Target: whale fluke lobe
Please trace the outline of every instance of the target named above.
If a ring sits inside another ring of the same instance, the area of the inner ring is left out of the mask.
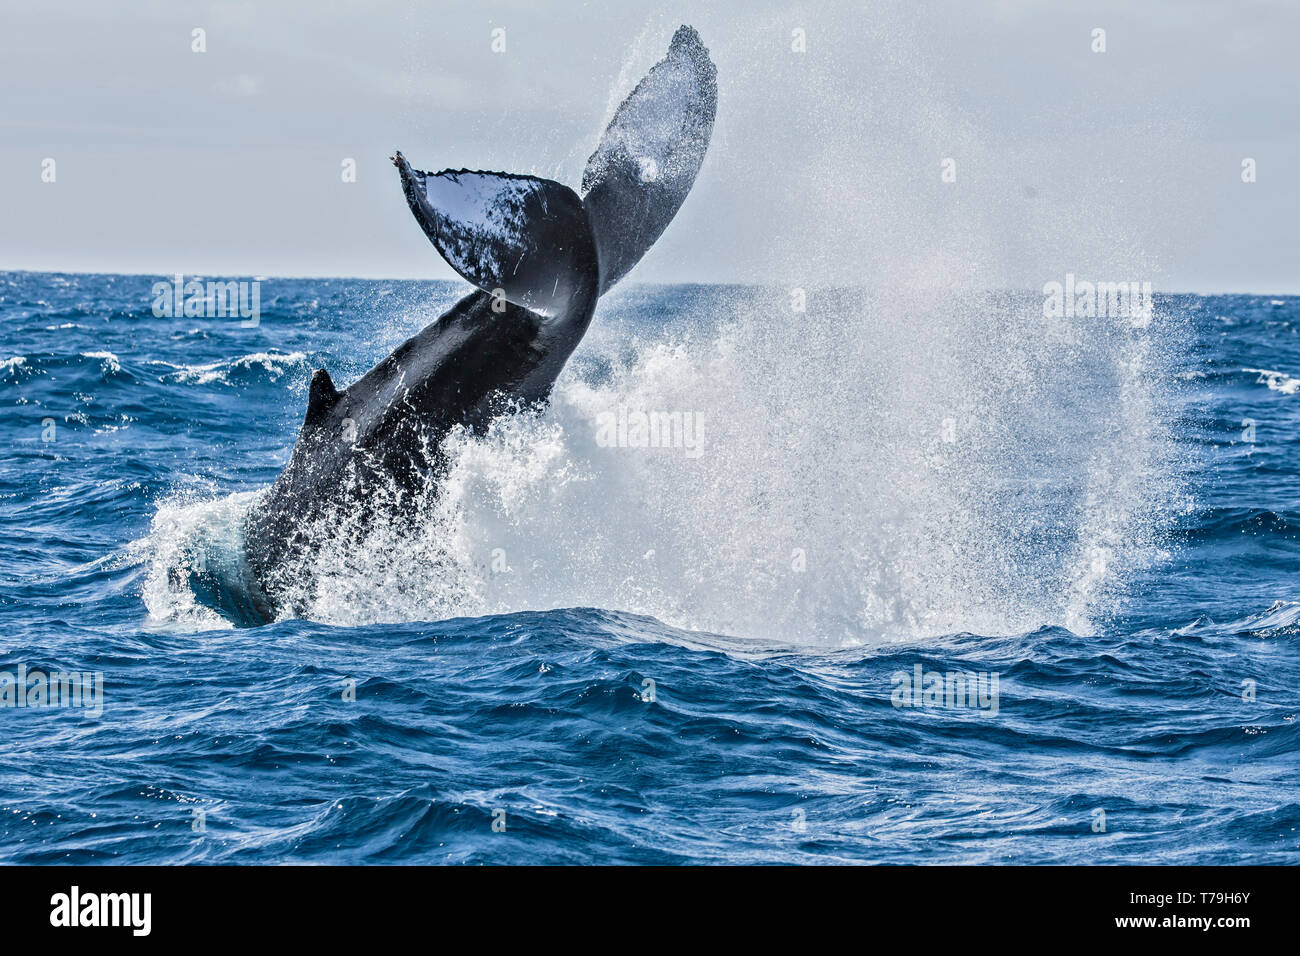
[[[591,294],[583,287],[594,281],[597,260],[591,230],[581,199],[565,185],[533,176],[462,170],[431,174],[412,169],[400,152],[394,157],[409,204],[419,223],[442,256],[456,272],[482,290],[547,317],[567,313],[575,299]]]
[[[666,57],[647,74],[618,108],[586,166],[582,183],[585,204],[594,231],[601,264],[602,293],[625,275],[641,258],[667,226],[689,193],[707,151],[716,114],[717,92],[716,69],[696,30],[683,24],[675,34]]]

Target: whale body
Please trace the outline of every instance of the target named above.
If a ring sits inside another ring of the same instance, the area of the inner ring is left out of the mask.
[[[337,389],[325,368],[313,372],[304,420],[287,467],[244,517],[242,555],[234,562],[189,573],[194,596],[239,625],[260,624],[297,611],[315,554],[324,541],[381,517],[396,515],[441,473],[441,440],[457,425],[481,433],[496,416],[543,401],[590,323],[599,297],[633,267],[665,229],[689,193],[707,151],[716,112],[716,70],[696,31],[685,25],[675,33],[666,57],[651,69],[618,108],[586,166],[579,194],[563,184],[534,176],[460,169],[429,173],[414,169],[399,151],[393,158],[408,205],[419,225],[450,267],[477,288],[345,389]]]

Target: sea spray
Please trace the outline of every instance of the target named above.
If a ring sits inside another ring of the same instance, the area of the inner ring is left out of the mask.
[[[662,290],[637,306],[640,324],[661,315],[671,326],[657,338],[594,334],[560,382],[549,405],[500,419],[482,438],[458,430],[447,439],[449,468],[389,521],[350,525],[305,568],[294,569],[296,614],[339,624],[420,620],[568,606],[593,606],[648,614],[675,626],[818,647],[958,632],[1012,633],[1054,623],[1082,632],[1115,607],[1131,574],[1155,561],[1179,484],[1170,474],[1161,367],[1165,355],[1146,330],[1089,320],[1047,321],[1036,295],[813,290],[800,314],[783,290]],[[696,450],[602,441],[599,423],[620,410],[673,410],[707,424],[707,439]],[[1177,324],[1158,316],[1154,328],[1166,332]]]

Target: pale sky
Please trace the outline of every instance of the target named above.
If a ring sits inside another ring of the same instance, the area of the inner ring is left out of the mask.
[[[1098,0],[976,0],[788,3],[519,0],[515,2],[178,2],[174,0],[0,0],[0,269],[206,274],[453,278],[409,215],[388,156],[397,147],[419,168],[465,167],[536,173],[574,186],[613,106],[664,52],[679,23],[696,26],[719,69],[719,105],[714,141],[691,197],[630,281],[853,283],[879,279],[1037,288],[1068,273],[1108,280],[1149,279],[1162,291],[1300,292],[1300,56],[1300,4],[1290,0]],[[341,182],[343,159],[356,159],[358,182]],[[191,52],[193,29],[206,30],[207,53]],[[1241,182],[1245,158],[1256,160],[1257,182]],[[956,183],[940,179],[945,158],[955,159]],[[55,159],[55,183],[41,182],[44,159]],[[1094,28],[1105,29],[1106,52],[1092,52]],[[496,28],[505,29],[505,53],[491,51]],[[796,29],[807,39],[804,53],[792,49]]]

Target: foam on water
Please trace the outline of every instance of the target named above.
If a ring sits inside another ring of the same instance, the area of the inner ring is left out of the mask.
[[[1270,390],[1279,392],[1285,395],[1293,395],[1300,391],[1300,380],[1282,372],[1258,368],[1244,368],[1243,372],[1251,373],[1259,375],[1255,383],[1266,385]]]
[[[301,352],[284,353],[276,352],[260,352],[231,359],[194,365],[156,361],[151,364],[169,367],[174,370],[168,373],[175,381],[192,382],[203,385],[215,382],[229,383],[232,375],[259,367],[269,374],[272,380],[277,379],[290,368],[306,361],[307,356]]]
[[[243,545],[241,526],[242,517],[260,495],[246,492],[219,497],[196,499],[195,495],[175,496],[158,505],[147,538],[132,543],[127,552],[130,556],[147,564],[148,570],[144,578],[142,597],[153,621],[184,630],[226,629],[234,626],[218,613],[198,602],[189,587],[181,583],[184,573],[196,568],[200,562],[236,561]]]

